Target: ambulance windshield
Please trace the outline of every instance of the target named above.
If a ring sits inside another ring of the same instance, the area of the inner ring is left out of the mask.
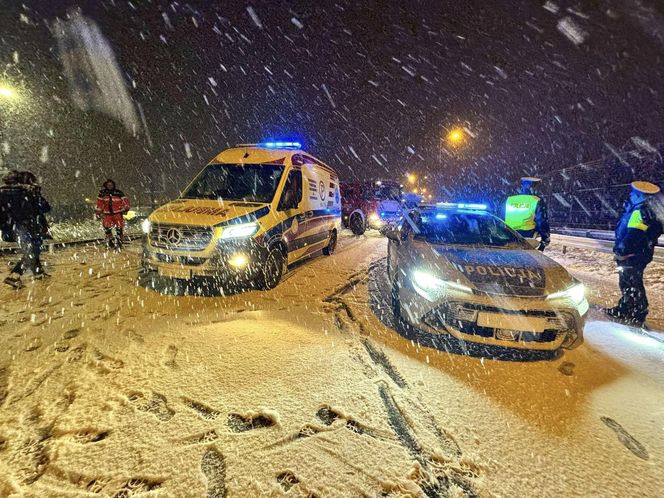
[[[263,203],[268,203],[272,201],[285,167],[278,165],[256,164],[243,165],[233,164],[211,164],[200,174],[183,194],[181,198],[191,198],[214,199]]]
[[[401,188],[398,186],[382,185],[376,187],[374,191],[374,198],[382,200],[392,200],[399,201],[401,200],[402,192]]]

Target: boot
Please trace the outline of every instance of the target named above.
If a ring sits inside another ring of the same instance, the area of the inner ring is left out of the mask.
[[[23,284],[20,275],[16,274],[12,274],[4,279],[4,283],[16,289],[18,289],[22,288]]]

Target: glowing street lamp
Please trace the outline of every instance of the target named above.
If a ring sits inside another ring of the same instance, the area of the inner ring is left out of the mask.
[[[465,141],[466,135],[463,129],[458,127],[451,129],[447,135],[447,142],[452,145],[455,146],[459,145]]]
[[[417,176],[414,174],[409,174],[408,173],[407,178],[410,184],[415,184],[417,180]]]
[[[17,91],[13,88],[9,86],[4,85],[0,85],[0,98],[1,98],[5,100],[16,100],[19,96]]]
[[[4,144],[4,125],[5,117],[2,112],[2,105],[6,103],[10,104],[19,100],[19,93],[12,87],[4,84],[0,84],[0,169],[4,166],[5,145]]]

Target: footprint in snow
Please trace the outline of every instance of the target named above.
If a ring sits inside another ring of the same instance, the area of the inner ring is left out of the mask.
[[[275,426],[275,421],[265,416],[260,414],[253,416],[245,416],[232,413],[228,415],[227,424],[231,431],[239,433],[242,432],[246,432],[254,429]]]
[[[574,372],[575,364],[571,362],[563,362],[558,368],[559,372],[566,376],[570,376],[574,375]]]
[[[112,358],[106,355],[97,349],[93,350],[93,357],[95,364],[102,372],[107,373],[114,370],[122,369],[124,366],[124,362],[121,360]]]
[[[613,430],[621,443],[636,456],[644,460],[649,460],[649,455],[645,447],[622,427],[618,422],[611,418],[603,416],[599,418],[606,426]]]
[[[152,393],[148,399],[143,393],[136,392],[129,395],[129,401],[134,404],[138,410],[150,413],[151,414],[161,421],[169,421],[176,413],[169,407],[167,403],[167,399],[162,395],[157,393]]]
[[[178,352],[178,348],[172,344],[168,346],[163,354],[164,360],[164,365],[168,367],[173,369],[177,367],[176,358]]]
[[[68,340],[72,339],[76,337],[80,334],[80,328],[72,328],[74,329],[67,330],[63,335],[63,339]]]
[[[186,406],[191,409],[197,413],[203,418],[207,420],[213,420],[217,418],[220,414],[220,412],[203,404],[196,401],[190,399],[184,398],[183,401]]]
[[[226,469],[224,456],[215,448],[209,448],[204,454],[201,460],[201,469],[207,480],[207,498],[225,498],[227,493],[225,483],[225,477]]]
[[[286,493],[294,486],[300,482],[294,474],[290,471],[286,471],[279,474],[276,478],[278,482],[281,486]]]

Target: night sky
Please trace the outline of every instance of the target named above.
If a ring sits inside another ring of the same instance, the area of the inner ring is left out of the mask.
[[[664,9],[653,0],[631,0],[571,2],[515,1],[447,1],[277,2],[273,1],[163,2],[112,0],[94,2],[1,0],[0,55],[4,81],[21,87],[28,97],[19,110],[0,109],[0,125],[11,150],[6,159],[10,167],[34,169],[42,176],[47,194],[57,203],[77,203],[94,193],[104,177],[114,176],[122,188],[145,202],[150,184],[159,191],[166,180],[164,197],[173,196],[212,156],[229,145],[283,137],[300,139],[308,150],[337,169],[342,178],[402,178],[406,171],[430,175],[432,188],[469,183],[473,189],[498,188],[524,174],[540,173],[607,155],[609,145],[622,150],[635,135],[655,144],[661,142],[664,125],[661,96],[664,47]],[[113,49],[133,101],[143,109],[152,144],[143,130],[135,137],[112,117],[93,111],[81,111],[73,105],[52,29],[56,16],[63,19],[74,5],[96,22]],[[463,147],[449,151],[441,138],[453,126],[464,126],[475,136]],[[575,43],[556,27],[569,21],[585,33]]]

